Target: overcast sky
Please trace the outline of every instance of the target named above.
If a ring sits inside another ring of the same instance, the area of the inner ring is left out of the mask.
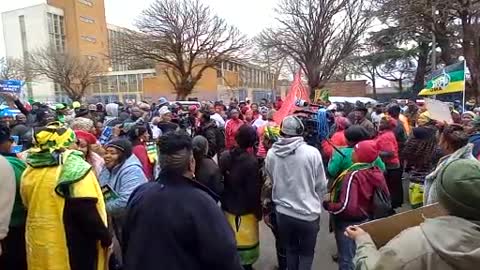
[[[273,9],[279,0],[201,0],[205,3],[212,7],[216,13],[227,20],[231,24],[235,25],[244,33],[250,36],[253,36],[260,32],[264,27],[267,27],[273,23]],[[134,20],[142,10],[148,7],[154,0],[105,0],[107,22],[113,24],[121,26],[128,27],[132,25]],[[46,2],[46,0],[16,0],[12,1],[6,0],[1,0],[0,13],[11,10],[25,7]],[[4,46],[3,31],[0,31],[0,56],[5,56]]]

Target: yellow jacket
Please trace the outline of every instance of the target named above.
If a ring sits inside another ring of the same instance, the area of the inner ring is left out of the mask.
[[[55,166],[36,168],[28,166],[23,175],[21,186],[21,197],[27,209],[26,236],[28,270],[70,270],[69,256],[63,220],[63,215],[65,199],[57,194],[55,190],[61,166]],[[74,198],[98,198],[96,206],[99,214],[105,225],[107,225],[107,219],[103,195],[94,173],[91,169],[81,180],[71,185],[71,192],[70,196]],[[97,270],[107,269],[106,264],[106,255],[107,251],[98,244]]]

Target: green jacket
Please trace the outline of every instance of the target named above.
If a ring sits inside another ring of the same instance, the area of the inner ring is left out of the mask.
[[[15,176],[16,184],[16,191],[14,204],[11,217],[10,223],[10,227],[14,227],[19,226],[25,224],[26,220],[26,210],[23,204],[20,194],[20,186],[22,175],[26,168],[26,164],[21,160],[15,156],[4,156],[13,168]]]
[[[343,156],[335,150],[330,161],[328,164],[328,173],[330,177],[334,179],[344,171],[352,166],[353,164],[352,158],[353,148],[349,147],[339,149],[339,151],[343,153]],[[384,163],[379,156],[373,163],[373,165],[379,167],[383,171],[387,170]]]

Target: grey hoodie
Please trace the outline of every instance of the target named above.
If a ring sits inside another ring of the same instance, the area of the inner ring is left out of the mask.
[[[320,216],[321,210],[321,201],[327,189],[327,182],[321,156],[319,150],[306,144],[303,137],[295,137],[291,138],[280,138],[268,152],[265,163],[266,170],[273,182],[272,197],[273,201],[278,212],[291,217],[303,220],[310,221],[316,220]]]
[[[480,225],[462,218],[451,216],[445,216],[432,219],[427,219],[420,225],[403,231],[378,251],[369,235],[365,235],[361,236],[356,239],[357,247],[357,252],[355,260],[356,269],[361,270],[387,269],[418,270],[465,270],[478,269],[480,264]]]

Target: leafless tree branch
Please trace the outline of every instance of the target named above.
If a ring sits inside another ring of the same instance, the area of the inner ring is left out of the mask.
[[[248,42],[245,36],[240,33],[238,29],[227,24],[225,20],[214,14],[210,8],[204,5],[198,0],[157,0],[148,9],[144,10],[135,25],[140,32],[128,31],[122,43],[125,47],[126,53],[132,56],[155,61],[169,70],[169,79],[176,91],[178,99],[184,99],[191,93],[196,84],[202,77],[205,71],[226,60],[238,58],[247,46]],[[172,76],[177,79],[172,80]]]
[[[58,52],[50,48],[43,48],[29,55],[28,61],[29,69],[33,76],[37,77],[42,76],[52,80],[55,83],[59,84],[69,97],[73,100],[80,100],[83,98],[88,87],[96,81],[96,76],[101,74],[102,68],[101,63],[97,60],[71,54],[67,52]]]

